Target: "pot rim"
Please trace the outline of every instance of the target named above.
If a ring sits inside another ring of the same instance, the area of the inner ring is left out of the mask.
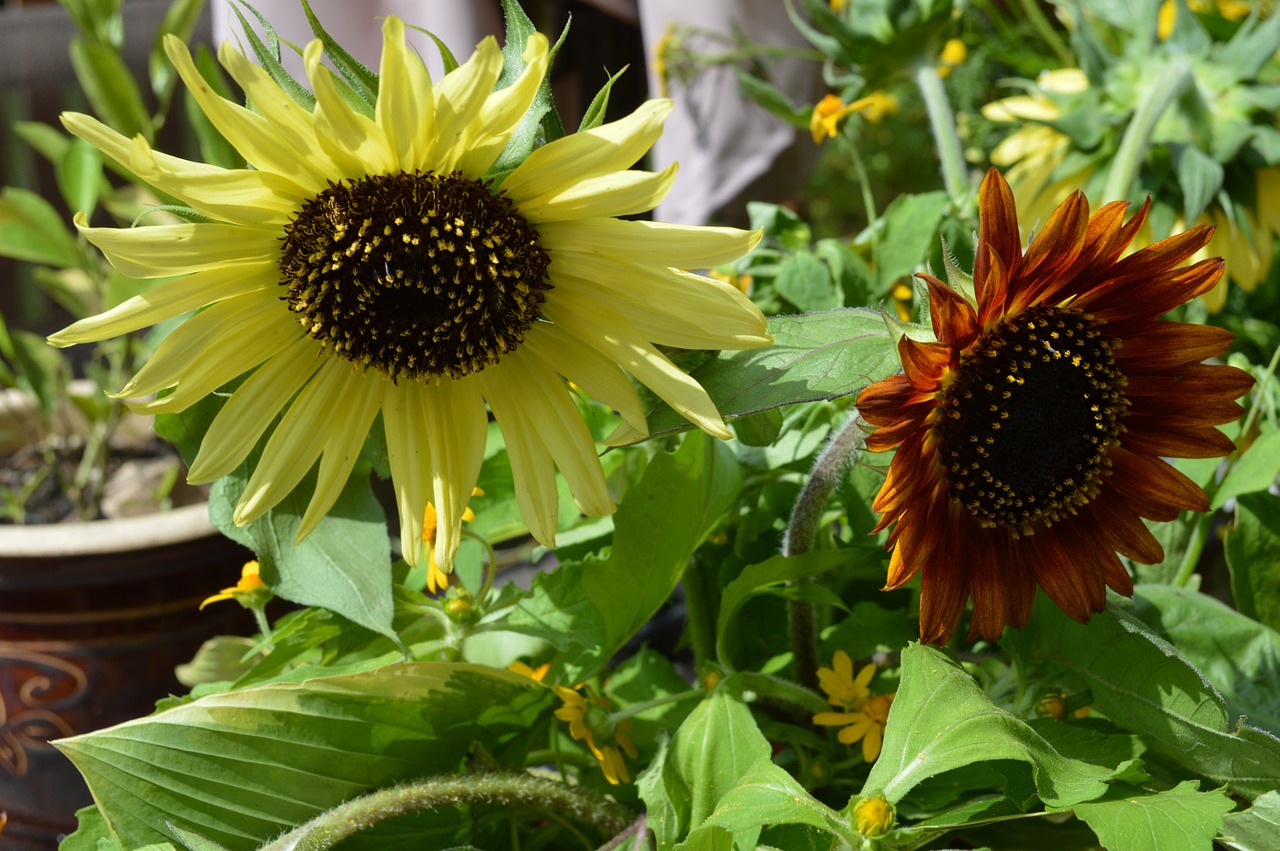
[[[220,534],[209,522],[207,501],[156,513],[102,520],[36,525],[0,525],[0,556],[34,557],[82,556],[130,550],[148,549]]]

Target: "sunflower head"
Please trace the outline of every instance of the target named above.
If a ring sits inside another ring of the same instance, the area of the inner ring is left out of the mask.
[[[866,441],[871,451],[897,450],[873,507],[882,515],[875,532],[891,527],[889,589],[921,575],[921,638],[940,643],[951,637],[969,597],[974,601],[970,635],[995,640],[1005,625],[1025,626],[1037,584],[1071,617],[1084,621],[1105,604],[1105,587],[1130,595],[1133,583],[1119,555],[1144,563],[1159,562],[1164,553],[1143,520],[1171,520],[1183,509],[1206,510],[1205,494],[1164,458],[1225,456],[1235,447],[1217,428],[1243,413],[1236,401],[1253,383],[1247,372],[1202,361],[1224,354],[1233,337],[1223,329],[1160,320],[1162,314],[1213,287],[1224,272],[1218,257],[1182,265],[1209,241],[1213,229],[1201,226],[1121,257],[1148,213],[1146,204],[1125,221],[1125,203],[1110,203],[1093,214],[1079,191],[1060,204],[1025,251],[1011,191],[994,168],[985,178],[980,195],[980,226],[971,291],[927,275],[934,343],[902,336],[898,344],[904,371],[862,390],[857,402],[864,419],[879,428]]]

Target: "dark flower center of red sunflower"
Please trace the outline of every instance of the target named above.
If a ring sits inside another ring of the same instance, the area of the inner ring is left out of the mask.
[[[549,257],[540,245],[537,231],[520,216],[509,199],[480,182],[460,176],[418,172],[371,176],[330,186],[304,205],[286,229],[279,264],[289,306],[314,339],[360,367],[372,367],[393,379],[441,376],[460,378],[493,364],[521,343],[528,328],[537,319],[548,288]]]
[[[1125,380],[1112,357],[1117,341],[1104,335],[1093,318],[1075,309],[1037,306],[1005,319],[962,354],[954,378],[945,390],[938,422],[941,456],[952,495],[985,527],[1006,526],[1015,532],[1028,532],[1032,523],[1052,524],[1094,498],[1111,467],[1106,449],[1117,442],[1122,429],[1119,421],[1126,411]]]

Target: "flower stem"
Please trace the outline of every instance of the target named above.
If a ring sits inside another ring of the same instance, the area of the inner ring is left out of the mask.
[[[1144,97],[1140,97],[1111,164],[1111,168],[1104,189],[1102,201],[1127,200],[1147,151],[1157,122],[1167,108],[1193,80],[1192,67],[1183,59],[1172,63],[1155,76]]]
[[[327,851],[352,836],[391,818],[437,808],[466,804],[520,805],[547,808],[577,823],[591,825],[612,836],[630,828],[635,821],[635,813],[589,789],[571,786],[526,774],[490,773],[428,779],[380,790],[338,805],[262,847],[262,851]]]
[[[797,556],[811,551],[826,506],[864,440],[859,417],[855,415],[836,431],[815,462],[808,479],[797,501],[783,538],[782,554],[787,557]],[[788,602],[793,656],[793,671],[797,682],[808,688],[816,687],[818,666],[816,608],[812,601],[798,599]]]
[[[967,180],[962,148],[956,126],[954,115],[941,78],[934,67],[922,64],[916,71],[916,82],[924,101],[940,161],[945,190],[951,198],[959,198],[966,188]]]
[[[646,711],[652,708],[695,698],[705,697],[707,693],[706,689],[696,688],[677,693],[654,698],[650,700],[630,705],[608,715],[607,723],[615,726],[622,721]]]
[[[687,565],[682,578],[690,641],[694,655],[695,670],[700,670],[704,664],[716,658],[716,631],[718,582],[713,573],[719,567],[715,563],[700,557],[696,552]]]

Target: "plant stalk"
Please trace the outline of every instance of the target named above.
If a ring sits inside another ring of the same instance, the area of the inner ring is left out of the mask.
[[[837,430],[816,460],[806,483],[797,501],[783,538],[782,554],[787,557],[797,556],[811,551],[826,507],[833,492],[842,480],[851,462],[865,442],[859,418],[856,414]],[[796,681],[807,688],[816,688],[818,663],[816,607],[812,600],[789,600],[789,615],[793,656],[793,669]],[[812,582],[811,578],[802,581]]]
[[[526,774],[508,773],[489,773],[434,778],[380,790],[338,805],[262,847],[261,851],[327,851],[352,836],[391,818],[440,807],[471,804],[491,804],[548,808],[577,823],[591,825],[613,837],[634,825],[635,813],[589,789],[571,786]]]
[[[967,186],[967,171],[953,111],[950,104],[941,78],[933,66],[923,65],[916,71],[916,82],[923,98],[941,165],[941,170],[945,188],[951,199],[960,198]]]
[[[1101,201],[1127,200],[1150,144],[1155,127],[1160,117],[1193,79],[1192,67],[1183,59],[1170,64],[1164,72],[1157,75],[1144,97],[1140,98],[1114,156]]]

